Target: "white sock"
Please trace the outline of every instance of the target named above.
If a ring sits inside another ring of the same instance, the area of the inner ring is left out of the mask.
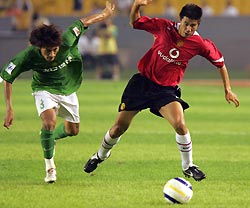
[[[189,166],[191,166],[193,165],[192,152],[192,143],[190,134],[189,132],[185,135],[180,135],[176,133],[176,141],[178,148],[180,151],[182,162],[182,169],[185,170],[189,168]]]
[[[112,149],[114,145],[118,143],[121,137],[115,138],[111,138],[109,132],[110,131],[108,131],[105,136],[103,140],[102,144],[98,151],[98,154],[99,158],[103,160],[107,158],[108,157],[109,157],[111,149]]]
[[[46,171],[52,168],[54,168],[55,170],[56,166],[55,168],[54,158],[52,157],[51,159],[47,159],[45,158]]]

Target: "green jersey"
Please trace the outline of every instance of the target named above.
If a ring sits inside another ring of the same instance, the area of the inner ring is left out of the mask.
[[[33,92],[44,90],[54,94],[68,95],[76,91],[80,87],[82,80],[82,59],[80,54],[78,50],[78,41],[80,37],[88,28],[85,28],[80,20],[77,20],[69,26],[63,34],[63,42],[56,56],[54,61],[50,62],[46,61],[43,56],[42,56],[38,47],[30,46],[16,55],[8,64],[4,66],[3,70],[1,72],[1,77],[6,81],[11,83],[23,72],[31,70],[33,71],[32,81],[31,85]]]

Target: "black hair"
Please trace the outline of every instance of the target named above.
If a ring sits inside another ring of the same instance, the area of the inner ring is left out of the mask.
[[[184,16],[185,16],[189,18],[189,19],[196,20],[200,20],[202,16],[202,8],[195,4],[189,3],[191,4],[187,4],[184,6],[182,8],[179,15],[181,20]]]
[[[51,47],[60,46],[62,43],[62,32],[54,25],[47,25],[43,24],[43,25],[35,29],[31,32],[29,40],[31,44],[31,45],[36,46],[40,48],[45,47]]]

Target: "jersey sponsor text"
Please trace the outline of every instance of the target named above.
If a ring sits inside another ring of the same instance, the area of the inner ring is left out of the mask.
[[[172,58],[170,58],[162,53],[159,49],[158,51],[158,54],[161,58],[169,63],[175,63],[177,65],[181,65],[181,62],[179,62],[175,60]],[[178,56],[174,55],[176,56],[174,56],[175,58],[179,56],[179,52],[178,49],[176,52],[178,53],[176,53]],[[173,50],[172,48],[170,52],[172,53],[172,49]]]
[[[71,62],[72,62],[73,58],[70,56],[68,56],[64,62],[57,66],[46,69],[43,69],[43,72],[52,72],[56,71],[65,67]]]

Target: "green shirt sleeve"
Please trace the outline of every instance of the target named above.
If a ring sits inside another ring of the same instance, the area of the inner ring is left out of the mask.
[[[74,22],[67,28],[67,29],[63,34],[63,41],[66,46],[71,47],[77,44],[78,44],[79,39],[81,35],[85,33],[88,29],[88,27],[84,27],[81,21],[82,20],[78,20]]]
[[[11,83],[23,72],[31,70],[30,66],[29,65],[29,58],[28,58],[30,55],[29,50],[30,52],[30,47],[27,48],[19,53],[6,64],[3,68],[0,76],[6,81]]]

